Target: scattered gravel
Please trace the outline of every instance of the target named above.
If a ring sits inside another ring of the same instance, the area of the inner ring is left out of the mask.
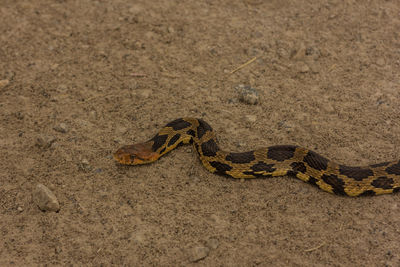
[[[42,184],[38,184],[35,189],[33,193],[33,200],[36,205],[43,211],[53,211],[57,212],[60,210],[60,206],[58,201],[56,197],[53,193],[52,191]]]

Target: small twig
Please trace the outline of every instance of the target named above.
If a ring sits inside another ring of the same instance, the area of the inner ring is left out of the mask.
[[[310,252],[318,249],[325,245],[325,242],[322,242],[321,244],[315,247],[308,249],[304,250],[304,252]]]
[[[332,71],[336,68],[337,65],[335,64],[333,64],[328,71],[328,73]]]
[[[255,57],[245,63],[241,65],[235,69],[230,72],[230,74],[232,74],[237,71],[241,69],[255,61],[257,58],[258,57]]]

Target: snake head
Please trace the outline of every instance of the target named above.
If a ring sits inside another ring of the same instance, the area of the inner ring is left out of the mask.
[[[152,150],[152,144],[148,142],[144,143],[140,143],[131,145],[127,145],[120,148],[113,154],[114,159],[118,162],[125,165],[136,165],[150,163],[158,159],[160,155]]]

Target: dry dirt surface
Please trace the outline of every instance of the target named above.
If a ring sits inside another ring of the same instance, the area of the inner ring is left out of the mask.
[[[345,1],[333,0],[311,1],[304,0],[278,1],[246,0],[222,1],[128,1],[44,0],[24,1],[0,0],[0,237],[0,265],[38,265],[215,266],[400,266],[400,194],[355,198],[332,195],[292,177],[240,181],[206,172],[190,145],[182,147],[150,165],[135,167],[120,166],[113,161],[112,154],[120,145],[149,140],[165,123],[183,116],[204,118],[216,130],[221,147],[235,152],[279,144],[292,144],[304,146],[340,163],[351,165],[371,164],[400,158],[400,4],[397,0]],[[32,194],[40,182],[54,193],[60,204],[60,212],[42,212],[33,201]],[[236,88],[240,84],[249,85],[260,94],[256,105],[241,101]],[[253,62],[233,73],[236,68],[254,58]]]

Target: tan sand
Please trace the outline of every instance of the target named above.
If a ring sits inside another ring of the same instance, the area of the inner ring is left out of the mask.
[[[137,167],[127,167],[116,165],[111,156],[120,145],[147,140],[165,123],[182,116],[202,117],[217,131],[221,147],[236,152],[277,144],[292,144],[304,146],[340,163],[352,165],[371,164],[400,158],[400,5],[398,1],[268,1],[254,0],[232,1],[92,1],[56,0],[15,1],[1,0],[0,5],[0,204],[1,220],[0,265],[65,265],[198,266],[400,266],[400,194],[373,197],[351,198],[332,195],[291,177],[251,180],[242,182],[208,173],[201,165],[191,147],[182,147],[152,165]],[[41,211],[32,201],[32,193],[39,182],[45,185],[58,197],[61,209],[58,213]],[[235,88],[239,84],[250,85],[260,93],[260,103],[252,105],[241,102]],[[231,74],[233,70],[255,57],[254,61]]]

